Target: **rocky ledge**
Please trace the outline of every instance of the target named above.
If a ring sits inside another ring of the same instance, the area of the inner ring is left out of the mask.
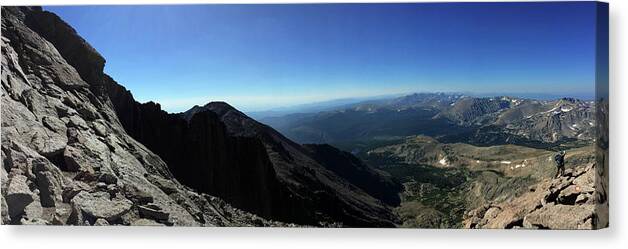
[[[491,203],[465,213],[463,223],[465,228],[485,228],[506,229],[515,228],[538,229],[593,229],[606,227],[609,221],[599,218],[600,205],[596,203],[605,203],[605,196],[596,191],[596,164],[589,164],[571,169],[567,169],[562,177],[552,179],[548,179],[530,187],[529,191],[509,201],[498,203]]]

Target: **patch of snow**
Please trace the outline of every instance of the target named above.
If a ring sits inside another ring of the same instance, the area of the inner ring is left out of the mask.
[[[444,157],[443,158],[439,160],[439,164],[444,165],[442,166],[447,166],[448,164],[447,159],[448,158]]]
[[[552,135],[552,137],[555,141],[557,139],[557,135],[558,135],[555,131]]]
[[[510,164],[513,162],[509,161],[502,161],[499,163],[504,164]]]
[[[561,111],[564,112],[568,112],[574,109],[571,107],[561,107]]]
[[[547,111],[543,112],[544,113],[548,113],[556,111],[558,108],[559,107],[555,107]]]

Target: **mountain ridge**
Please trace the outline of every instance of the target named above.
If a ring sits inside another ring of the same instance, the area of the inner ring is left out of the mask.
[[[293,114],[281,117],[267,118],[260,121],[270,125],[289,137],[302,143],[343,143],[368,140],[383,136],[405,136],[418,134],[436,137],[440,140],[451,142],[471,142],[478,145],[503,144],[512,143],[542,148],[553,147],[563,143],[593,140],[595,130],[594,103],[590,101],[583,101],[571,98],[563,98],[555,100],[538,100],[503,96],[493,97],[473,97],[461,94],[429,93],[417,93],[398,98],[378,101],[369,101],[331,111],[305,114]],[[348,125],[354,128],[353,132],[344,128]]]

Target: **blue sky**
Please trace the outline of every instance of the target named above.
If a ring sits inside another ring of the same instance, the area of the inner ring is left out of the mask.
[[[132,92],[139,101],[157,101],[169,112],[184,111],[196,104],[202,105],[210,101],[226,101],[246,112],[332,99],[430,91],[531,93],[548,93],[568,96],[594,93],[595,67],[595,3],[573,3],[369,4],[261,5],[166,5],[144,6],[50,6],[44,8],[59,15],[104,56],[107,61],[105,71]]]

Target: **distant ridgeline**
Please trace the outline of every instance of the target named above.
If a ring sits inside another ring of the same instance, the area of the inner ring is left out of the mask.
[[[564,98],[553,100],[539,100],[510,97],[473,97],[457,94],[431,93],[422,93],[391,99],[367,101],[338,108],[334,110],[314,113],[298,113],[277,117],[264,118],[261,121],[277,129],[290,138],[301,143],[331,143],[350,150],[359,149],[366,144],[383,142],[402,139],[407,136],[418,135],[432,136],[442,142],[461,142],[484,146],[488,145],[515,144],[539,148],[554,149],[576,147],[589,143],[593,139],[595,129],[594,102],[570,98]]]

